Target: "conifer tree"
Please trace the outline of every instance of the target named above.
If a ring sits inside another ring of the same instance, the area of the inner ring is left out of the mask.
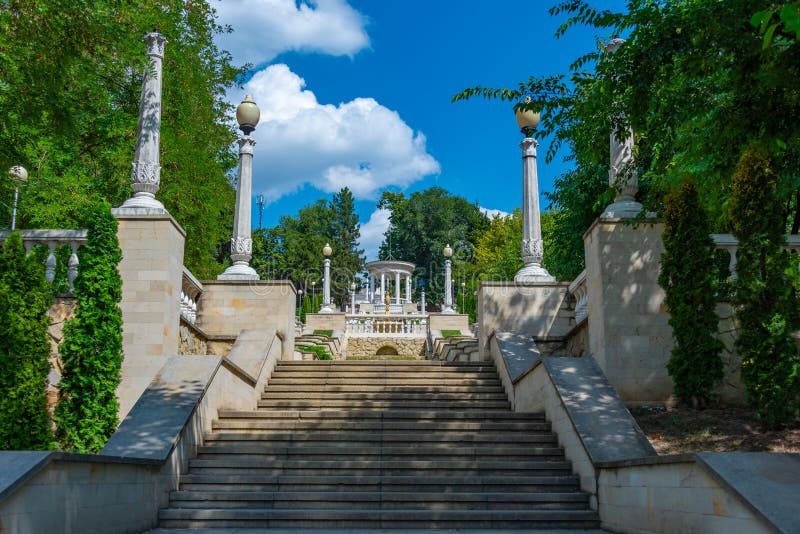
[[[46,383],[50,366],[49,362],[50,346],[47,331],[50,322],[46,314],[52,300],[44,274],[44,267],[35,256],[26,256],[20,232],[12,232],[0,252],[0,449],[11,450],[49,449],[54,444],[47,407]]]
[[[675,394],[683,401],[697,407],[703,407],[712,395],[714,388],[723,376],[723,363],[720,357],[722,344],[716,337],[718,318],[715,311],[715,269],[708,268],[714,264],[714,243],[710,236],[708,220],[693,182],[686,180],[674,191],[666,197],[664,204],[664,228],[663,239],[665,251],[661,258],[661,270],[659,281],[666,294],[665,300],[670,314],[669,324],[672,328],[675,343],[667,368],[673,380]]]
[[[791,333],[800,327],[799,306],[797,290],[792,283],[792,278],[796,279],[798,261],[790,259],[790,254],[780,248],[785,244],[783,212],[779,189],[779,178],[770,158],[758,144],[751,144],[742,155],[734,174],[731,211],[734,233],[740,242],[737,256],[735,292],[736,315],[739,325],[739,335],[735,345],[742,358],[742,377],[750,402],[756,408],[758,417],[769,427],[776,428],[792,422],[800,412],[800,355]]]
[[[116,390],[120,380],[122,357],[122,316],[118,304],[121,299],[121,279],[116,268],[122,256],[117,240],[117,224],[107,203],[101,203],[94,208],[89,220],[87,241],[81,250],[81,261],[78,276],[75,281],[77,304],[75,316],[65,326],[61,354],[64,367],[59,404],[56,410],[57,438],[64,448],[84,452],[97,452],[117,428],[119,403],[116,397]]]

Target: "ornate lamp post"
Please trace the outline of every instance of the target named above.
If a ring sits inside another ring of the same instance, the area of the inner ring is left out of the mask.
[[[26,169],[19,165],[9,168],[9,176],[11,180],[15,185],[13,202],[11,226],[13,232],[16,228],[16,221],[18,202],[19,190],[19,186],[23,184],[28,178],[28,173]]]
[[[312,281],[312,299],[311,306],[312,312],[314,308],[315,309],[316,304],[315,297],[315,288],[316,282],[314,281]]]
[[[355,315],[355,296],[356,286],[355,282],[351,282],[350,286],[351,298],[351,313]]]
[[[455,313],[452,301],[452,286],[451,263],[451,258],[453,254],[453,250],[448,243],[443,250],[443,254],[445,258],[445,286],[444,305],[442,311],[444,313]]]
[[[465,301],[466,295],[465,286],[465,282],[461,281],[461,292],[462,296],[461,303],[461,313],[463,314],[465,311]]]
[[[134,195],[123,203],[122,208],[126,208],[165,211],[164,206],[154,197],[160,186],[160,136],[162,81],[162,68],[166,38],[155,31],[145,35],[146,53],[150,58],[151,68],[145,71],[140,100],[137,142],[131,175],[131,187]]]
[[[239,164],[233,234],[231,241],[231,259],[234,263],[217,277],[221,280],[259,280],[258,273],[248,264],[252,256],[251,217],[251,194],[253,150],[256,142],[250,135],[255,129],[260,117],[260,110],[248,94],[236,109],[236,117],[240,127],[244,135],[238,139],[239,151]]]
[[[302,289],[298,289],[298,300],[297,315],[299,319],[301,317],[301,313],[303,298],[303,291]]]
[[[525,266],[517,272],[514,278],[515,282],[554,282],[555,278],[548,273],[541,265],[543,257],[543,244],[541,230],[536,150],[538,143],[533,137],[540,120],[540,114],[524,107],[518,107],[516,114],[517,122],[525,137],[521,144],[523,164],[523,229],[522,254]],[[527,96],[521,106],[530,105],[531,99]]]
[[[323,305],[319,313],[332,313],[330,293],[330,263],[331,265],[330,257],[332,253],[332,249],[327,242],[323,249],[323,253],[325,257],[324,262],[323,296]]]

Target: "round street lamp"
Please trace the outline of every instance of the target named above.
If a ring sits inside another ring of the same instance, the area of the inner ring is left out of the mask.
[[[532,137],[534,131],[537,129],[540,122],[540,112],[529,109],[529,107],[532,101],[530,96],[526,96],[522,102],[518,104],[515,110],[516,119],[521,131],[525,134],[526,137]]]
[[[249,94],[247,94],[236,110],[236,118],[240,128],[245,135],[248,135],[253,132],[258,124],[260,117],[260,110]]]

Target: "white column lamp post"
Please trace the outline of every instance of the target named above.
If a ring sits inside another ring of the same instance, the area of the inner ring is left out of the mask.
[[[454,313],[452,298],[452,283],[451,262],[451,258],[453,254],[453,250],[448,243],[443,250],[443,254],[445,258],[445,284],[444,305],[442,309],[442,313]]]
[[[421,292],[420,313],[425,314],[426,312],[426,296],[424,288],[423,290],[422,288]]]
[[[23,184],[28,178],[28,173],[26,169],[19,165],[9,168],[9,176],[11,180],[15,185],[13,203],[11,225],[11,229],[13,232],[16,228],[17,210],[18,206],[19,186]]]
[[[217,277],[220,280],[259,280],[258,273],[248,264],[252,256],[251,199],[252,169],[253,150],[256,142],[250,135],[255,129],[260,117],[260,110],[248,94],[236,109],[236,117],[240,127],[244,135],[238,139],[239,151],[239,164],[233,234],[231,241],[231,259],[233,264]]]
[[[350,286],[351,298],[351,308],[350,312],[351,314],[355,314],[356,313],[355,302],[356,286],[355,282],[351,282]]]
[[[332,253],[332,249],[327,242],[323,249],[323,255],[325,256],[324,263],[323,295],[323,304],[320,310],[320,313],[332,313],[333,311],[331,306],[330,287],[330,266],[331,262],[330,257]]]
[[[514,278],[515,282],[555,282],[555,278],[542,266],[543,252],[543,243],[541,229],[537,165],[537,150],[538,142],[532,137],[540,121],[540,113],[520,106],[516,111],[517,122],[525,137],[521,143],[523,166],[523,229],[522,252],[524,267],[517,272]],[[527,96],[521,106],[529,105],[532,100]]]

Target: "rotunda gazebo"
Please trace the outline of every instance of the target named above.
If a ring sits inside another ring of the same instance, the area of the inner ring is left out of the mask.
[[[365,302],[377,306],[386,304],[386,297],[389,296],[389,302],[393,312],[402,312],[403,305],[412,304],[412,286],[411,281],[415,268],[415,264],[408,262],[392,260],[380,260],[367,263],[365,267],[367,271],[369,283],[367,289]]]

